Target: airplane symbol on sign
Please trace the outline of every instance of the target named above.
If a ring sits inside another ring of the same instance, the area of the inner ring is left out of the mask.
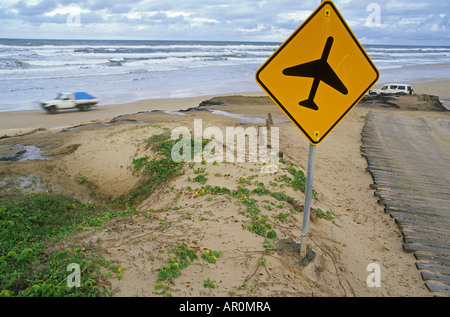
[[[287,68],[283,70],[283,74],[287,76],[306,77],[314,79],[308,99],[299,102],[299,105],[315,110],[319,109],[314,100],[320,81],[322,81],[338,91],[344,95],[348,95],[348,90],[336,74],[327,61],[334,39],[330,36],[327,40],[321,57],[320,59],[302,64]]]

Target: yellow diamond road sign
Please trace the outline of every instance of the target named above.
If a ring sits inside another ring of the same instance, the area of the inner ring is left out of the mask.
[[[293,122],[302,131],[312,144],[319,144],[343,118],[362,98],[369,89],[375,84],[379,77],[378,71],[337,9],[331,1],[324,1],[302,24],[275,52],[259,69],[256,74],[256,81]]]

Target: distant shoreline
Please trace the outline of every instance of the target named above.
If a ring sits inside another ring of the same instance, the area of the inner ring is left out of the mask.
[[[177,98],[147,99],[129,103],[104,105],[96,107],[89,111],[83,112],[76,110],[66,110],[54,115],[49,114],[43,110],[28,110],[1,112],[0,119],[0,135],[13,135],[40,128],[47,129],[60,129],[69,126],[97,122],[105,122],[111,120],[115,117],[134,114],[141,112],[148,112],[156,110],[165,111],[178,111],[198,107],[201,102],[218,96],[267,96],[263,91],[255,92],[235,93],[207,95],[185,98]],[[450,79],[445,80],[431,80],[413,85],[414,93],[419,94],[425,94],[439,96],[441,101],[445,104],[450,100]]]
[[[280,45],[276,42],[219,41],[180,41],[88,40],[0,39],[0,112],[20,110],[38,110],[40,101],[52,99],[59,93],[85,91],[101,99],[99,106],[114,104],[125,104],[140,100],[172,98],[187,98],[199,96],[261,91],[254,78],[257,70]],[[450,47],[435,46],[383,45],[367,44],[365,50],[381,73],[380,84],[384,82],[422,82],[424,78],[450,79]]]
[[[379,88],[386,83],[407,83],[412,85],[417,88],[414,92],[422,94],[427,94],[439,96],[442,102],[450,105],[450,78],[448,77],[450,73],[450,64],[427,64],[425,65],[419,65],[403,66],[396,68],[380,69],[381,74],[380,78],[373,88]],[[191,95],[186,95],[179,97],[168,97],[142,98],[135,100],[128,100],[124,97],[123,101],[104,103],[101,99],[98,107],[123,106],[142,103],[147,101],[166,100],[194,99],[221,95],[256,94],[265,94],[259,88],[255,82],[247,81],[243,81],[232,84],[228,83],[228,85],[237,87],[241,86],[248,87],[254,86],[256,89],[233,90],[232,88],[225,89],[221,92],[202,93],[202,94],[193,92]],[[8,110],[4,111],[0,110],[0,114],[32,111],[42,111],[38,108],[36,109]],[[448,83],[442,90],[440,84],[435,87],[432,83],[437,83]],[[448,78],[436,76],[440,74]],[[49,96],[49,100],[55,96]],[[167,110],[165,109],[157,109],[160,110]],[[0,123],[3,121],[0,118]],[[0,129],[3,127],[0,124]]]

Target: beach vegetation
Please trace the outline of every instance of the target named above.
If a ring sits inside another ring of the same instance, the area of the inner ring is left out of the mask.
[[[216,263],[217,259],[218,258],[219,258],[222,253],[222,251],[213,251],[209,249],[207,249],[202,253],[201,257],[209,263]]]
[[[194,174],[198,174],[205,173],[205,168],[203,167],[201,168],[197,168],[199,169],[194,170]]]
[[[284,192],[279,192],[273,191],[265,187],[264,183],[255,179],[259,174],[255,174],[245,178],[241,176],[237,181],[238,184],[236,189],[231,189],[226,187],[205,185],[195,191],[194,197],[203,196],[208,194],[215,195],[225,195],[229,197],[237,198],[239,202],[245,206],[245,209],[241,211],[241,214],[249,216],[249,220],[244,222],[242,226],[249,231],[265,238],[274,239],[277,235],[271,224],[267,215],[262,215],[261,209],[259,205],[259,201],[251,196],[270,196],[274,198],[278,201],[295,201],[294,198],[288,195]],[[293,179],[282,178],[287,184],[287,186],[297,186],[301,181],[301,173],[294,168],[291,171],[298,176]],[[275,208],[283,208],[284,206],[279,203],[272,203],[261,206],[269,211],[274,211]],[[279,213],[275,218],[283,222],[287,220],[289,213]],[[247,188],[247,186],[257,186],[253,189]],[[267,199],[262,202],[269,203]]]
[[[287,222],[287,219],[289,215],[290,217],[290,213],[281,213],[281,212],[274,217],[282,222]]]
[[[174,279],[178,277],[182,274],[182,270],[186,268],[198,258],[196,251],[189,247],[184,241],[174,245],[168,255],[168,264],[162,266],[158,269],[157,282],[154,288],[154,294],[170,297],[173,295],[169,292],[169,285],[173,283]],[[201,255],[202,258],[209,263],[216,263],[217,259],[222,253],[222,251],[213,251],[207,248]],[[215,288],[217,285],[208,278],[208,283],[205,287]]]
[[[195,252],[184,243],[176,244],[172,248],[169,253],[169,264],[162,266],[158,269],[158,273],[157,277],[158,281],[170,283],[175,278],[181,275],[181,270],[186,268],[192,261],[198,257]]]
[[[182,139],[181,137],[173,141],[169,132],[166,131],[161,134],[156,134],[146,140],[146,142],[155,155],[151,158],[147,155],[134,159],[131,166],[131,171],[133,175],[137,175],[141,177],[139,184],[132,190],[128,197],[121,200],[121,204],[127,204],[131,205],[136,204],[152,194],[157,187],[166,183],[175,177],[183,174],[184,161],[177,162],[172,159],[172,149],[174,145]],[[203,184],[207,181],[206,175],[203,174],[205,170],[203,167],[194,171],[199,175],[193,180]],[[191,150],[190,157],[193,157],[198,146],[194,146],[198,141],[191,139]],[[201,151],[208,144],[209,140],[203,140],[201,144]],[[193,168],[194,164],[189,164],[189,168]]]
[[[69,197],[46,194],[29,194],[0,202],[0,295],[5,296],[32,297],[63,296],[110,296],[114,294],[110,283],[100,270],[106,270],[120,279],[122,275],[122,268],[114,264],[97,254],[86,250],[83,246],[53,250],[64,238],[78,231],[88,230],[114,217],[125,216],[135,213],[132,209],[116,211],[102,209],[94,205]],[[68,273],[67,266],[72,263],[76,263],[82,267],[82,278],[80,287],[68,287],[67,282]]]
[[[210,288],[214,289],[218,287],[217,286],[216,282],[212,281],[211,280],[209,277],[205,280],[204,281],[204,285],[203,283],[204,288]]]
[[[195,182],[202,183],[200,184],[205,184],[207,182],[207,178],[205,174],[201,174],[197,176],[192,180]]]
[[[335,220],[337,216],[334,212],[330,211],[323,211],[319,208],[317,208],[316,211],[316,216],[319,218],[330,221],[334,224],[336,225],[336,224]]]
[[[265,241],[264,239],[263,245],[266,249],[270,250],[275,249],[275,247],[272,243],[272,242],[266,239]]]

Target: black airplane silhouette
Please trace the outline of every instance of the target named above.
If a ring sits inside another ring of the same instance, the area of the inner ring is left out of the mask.
[[[299,105],[315,110],[319,109],[314,100],[320,81],[324,82],[346,96],[348,92],[347,89],[340,79],[333,70],[327,61],[334,39],[330,36],[327,40],[321,57],[320,59],[302,64],[287,68],[283,70],[283,74],[287,76],[307,77],[314,78],[311,90],[308,99],[299,102]]]

